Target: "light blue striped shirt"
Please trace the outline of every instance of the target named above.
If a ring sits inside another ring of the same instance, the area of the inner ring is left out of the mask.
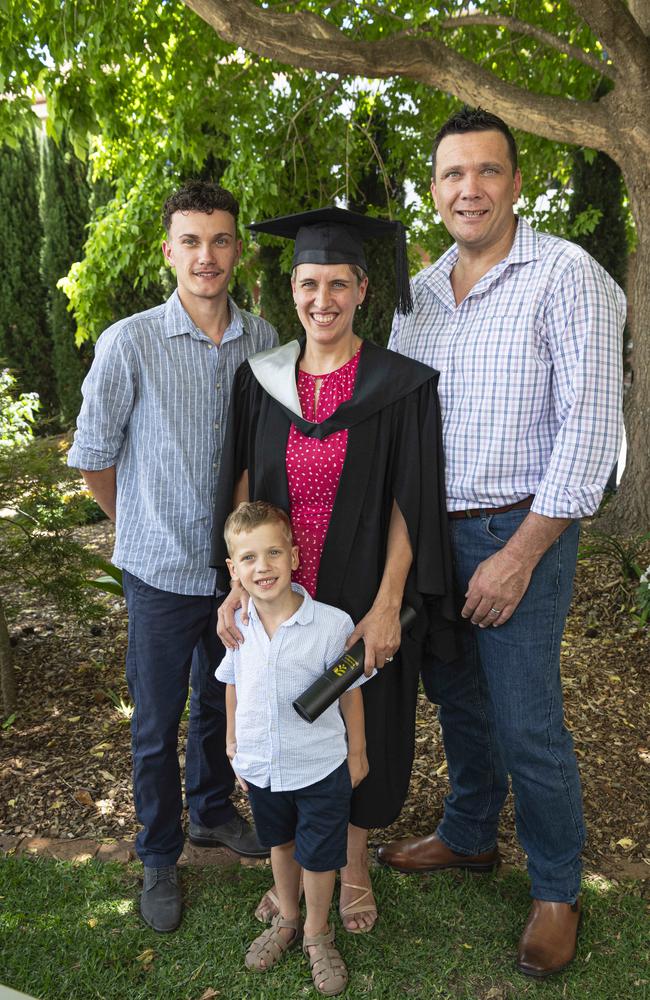
[[[626,313],[625,295],[603,268],[578,245],[534,230],[520,218],[510,254],[485,274],[458,306],[449,279],[459,253],[456,245],[413,279],[414,312],[407,317],[396,315],[388,347],[434,367],[441,373],[438,387],[442,410],[448,510],[507,505],[535,493],[532,510],[548,517],[577,518],[594,513],[619,452],[622,435],[622,334]]]
[[[271,787],[271,791],[287,791],[306,787],[325,778],[348,757],[345,725],[337,702],[331,706],[312,724],[302,720],[291,703],[343,653],[346,641],[354,628],[352,620],[345,612],[312,599],[305,589],[292,583],[293,590],[303,595],[303,602],[295,614],[281,625],[270,640],[260,620],[252,600],[249,605],[250,625],[243,625],[238,611],[237,624],[246,639],[238,650],[228,650],[215,675],[222,682],[235,685],[237,697],[236,720],[237,751],[232,765],[237,774],[259,787]],[[350,688],[357,687],[369,679],[362,675]]]
[[[180,594],[207,595],[215,593],[215,570],[209,566],[213,504],[232,383],[236,369],[248,357],[277,343],[276,331],[267,321],[242,311],[229,299],[231,321],[218,348],[191,320],[175,291],[166,303],[111,325],[98,339],[93,365],[82,386],[83,402],[67,464],[90,472],[117,466],[117,506],[114,563],[157,589]]]

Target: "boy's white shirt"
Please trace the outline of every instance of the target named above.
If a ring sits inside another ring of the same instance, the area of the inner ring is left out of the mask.
[[[232,763],[235,771],[249,783],[276,791],[287,791],[308,786],[326,777],[348,757],[345,725],[337,703],[331,706],[313,724],[302,720],[291,703],[344,652],[346,640],[355,628],[352,619],[344,611],[316,601],[298,584],[292,584],[292,589],[303,596],[303,601],[295,613],[278,627],[271,640],[267,636],[252,599],[249,604],[249,625],[244,625],[238,612],[237,625],[246,640],[237,650],[228,650],[215,675],[221,681],[235,685],[237,695],[236,722],[237,753]],[[350,688],[357,687],[369,679],[362,675]]]

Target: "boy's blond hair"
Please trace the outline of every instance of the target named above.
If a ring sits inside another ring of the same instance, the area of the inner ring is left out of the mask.
[[[281,526],[289,543],[293,545],[293,538],[291,524],[288,516],[284,510],[266,501],[257,500],[248,502],[241,502],[238,506],[228,517],[224,526],[224,536],[229,555],[232,555],[232,545],[234,536],[244,533],[248,533],[261,525],[275,522]]]

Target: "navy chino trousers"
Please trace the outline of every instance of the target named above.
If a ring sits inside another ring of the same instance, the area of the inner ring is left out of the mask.
[[[210,596],[180,595],[156,589],[124,570],[123,581],[129,619],[126,677],[135,708],[131,722],[135,811],[142,827],[136,839],[136,850],[145,867],[162,867],[176,863],[183,849],[182,809],[183,804],[178,754],[179,725],[191,683],[190,715],[186,750],[185,781],[190,820],[212,828],[226,822],[236,814],[230,799],[234,786],[234,775],[225,751],[226,720],[225,709],[225,685],[215,679],[214,672],[226,651],[216,635],[217,598]]]

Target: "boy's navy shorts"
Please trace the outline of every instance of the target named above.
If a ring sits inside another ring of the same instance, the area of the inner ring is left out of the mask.
[[[340,766],[323,779],[309,786],[291,791],[271,791],[270,787],[261,788],[248,783],[250,803],[259,840],[264,847],[279,846],[295,840],[294,858],[305,870],[317,872],[331,871],[344,867],[347,862],[347,834],[352,788],[346,760]]]

